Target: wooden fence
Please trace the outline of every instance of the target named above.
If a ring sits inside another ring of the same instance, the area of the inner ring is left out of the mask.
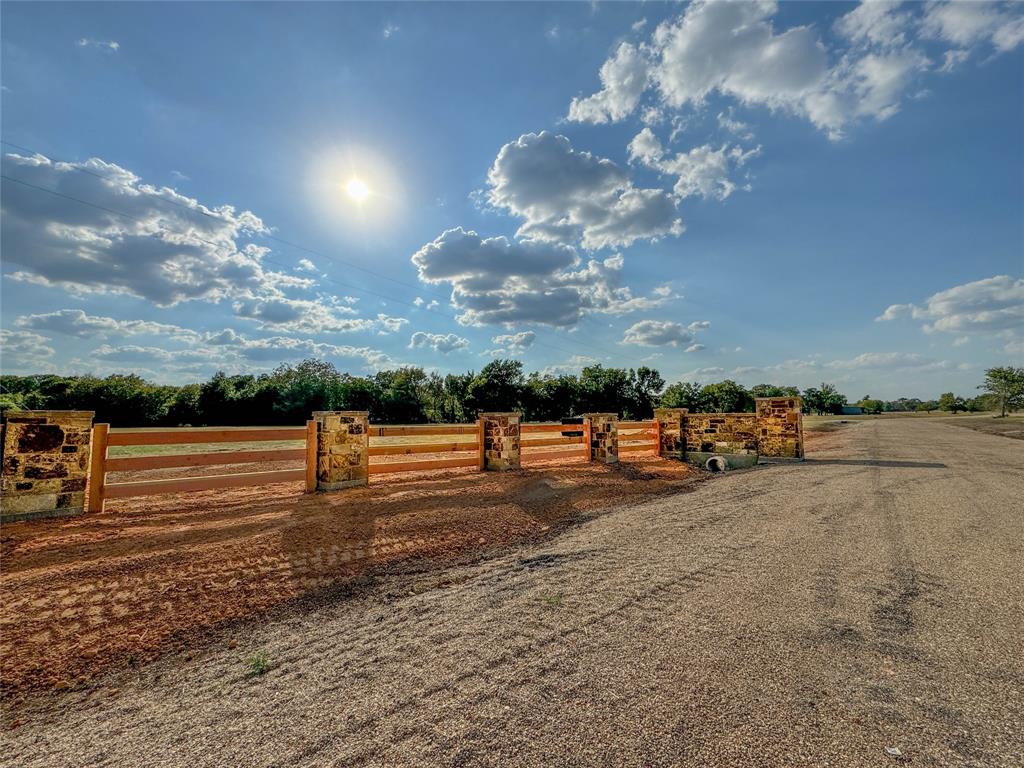
[[[521,463],[559,459],[574,458],[590,461],[590,424],[586,422],[582,424],[556,424],[522,423],[520,427],[520,455]],[[549,450],[550,446],[571,446],[577,447]]]
[[[656,420],[648,420],[644,421],[618,421],[618,428],[619,454],[658,452],[660,440],[660,423]]]
[[[101,511],[104,500],[160,494],[198,491],[304,480],[308,492],[316,489],[316,422],[311,420],[303,427],[147,429],[123,429],[111,430],[107,424],[94,425],[87,505],[87,511]],[[106,482],[107,473],[186,467],[213,466],[289,460],[304,461],[304,468],[214,475],[209,476],[110,483]],[[122,446],[201,445],[221,443],[253,443],[291,440],[305,440],[304,447],[292,449],[217,451],[135,456],[108,456],[108,448]]]
[[[304,480],[307,493],[317,490],[317,423],[311,420],[303,427],[236,427],[152,429],[110,429],[108,424],[94,424],[87,510],[102,511],[104,500],[152,495],[200,491]],[[484,421],[474,423],[391,426],[369,425],[369,475],[457,468],[484,468]],[[557,459],[590,460],[590,423],[586,419],[583,424],[523,423],[520,427],[521,462],[526,464]],[[107,473],[274,462],[278,461],[301,461],[305,465],[300,468],[107,483]],[[222,443],[256,443],[279,441],[304,441],[302,447],[235,450],[204,450],[167,454],[130,456],[108,455],[110,447],[168,446],[194,447]],[[659,449],[658,421],[618,422],[620,453],[655,452]]]

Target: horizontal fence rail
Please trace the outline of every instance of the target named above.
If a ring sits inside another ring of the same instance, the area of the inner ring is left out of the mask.
[[[174,493],[191,492],[297,481],[304,481],[308,492],[316,488],[316,422],[308,421],[306,427],[254,427],[112,430],[105,423],[93,426],[93,440],[87,506],[88,511],[102,511],[105,499],[126,498]],[[305,462],[302,468],[222,474],[198,477],[174,478],[108,483],[106,475],[111,472],[128,472],[189,467],[234,465],[277,461]],[[109,447],[165,446],[193,446],[223,443],[253,443],[305,440],[305,447],[292,449],[236,450],[140,456],[108,456]]]
[[[93,426],[93,443],[87,504],[90,511],[101,511],[104,500],[304,481],[307,493],[317,489],[317,423],[311,420],[303,427],[229,427],[154,429],[110,429],[106,423]],[[399,425],[367,425],[368,474],[372,476],[408,472],[485,467],[484,446],[484,420],[471,423]],[[566,459],[591,460],[591,424],[585,418],[582,423],[521,423],[519,447],[522,463]],[[266,463],[271,462],[303,462],[304,467],[192,477],[106,482],[108,473]],[[619,453],[658,452],[660,438],[658,421],[618,421]],[[108,456],[109,447],[181,446],[178,452],[165,454]],[[195,450],[200,446],[232,443],[245,444],[304,441],[301,447],[268,446],[264,448]]]

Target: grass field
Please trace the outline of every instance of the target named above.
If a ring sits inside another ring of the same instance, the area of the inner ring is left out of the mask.
[[[842,428],[846,425],[861,421],[901,418],[930,419],[963,427],[977,431],[1018,439],[1024,439],[1024,413],[1010,414],[1003,419],[993,412],[977,413],[961,413],[956,415],[937,411],[932,413],[905,412],[868,415],[804,415],[804,431],[813,432],[831,432]]]

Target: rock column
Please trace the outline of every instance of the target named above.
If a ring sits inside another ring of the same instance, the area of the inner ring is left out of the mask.
[[[368,411],[322,411],[313,413],[313,419],[317,425],[317,491],[332,491],[367,484],[369,474]]]

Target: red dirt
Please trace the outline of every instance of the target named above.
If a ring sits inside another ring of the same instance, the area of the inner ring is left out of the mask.
[[[472,550],[507,545],[571,522],[583,512],[687,488],[702,476],[684,464],[644,456],[613,466],[579,462],[533,464],[520,471],[502,474],[457,470],[374,478],[369,486],[332,494],[303,494],[299,483],[110,501],[104,513],[66,519],[5,524],[1,541],[3,564],[0,588],[0,683],[5,697],[25,689],[74,687],[113,667],[137,663],[202,637],[224,623],[258,615],[283,603],[415,557],[452,558]],[[179,470],[135,473],[131,479],[184,474]],[[219,469],[233,472],[269,469],[274,465],[245,465]]]

